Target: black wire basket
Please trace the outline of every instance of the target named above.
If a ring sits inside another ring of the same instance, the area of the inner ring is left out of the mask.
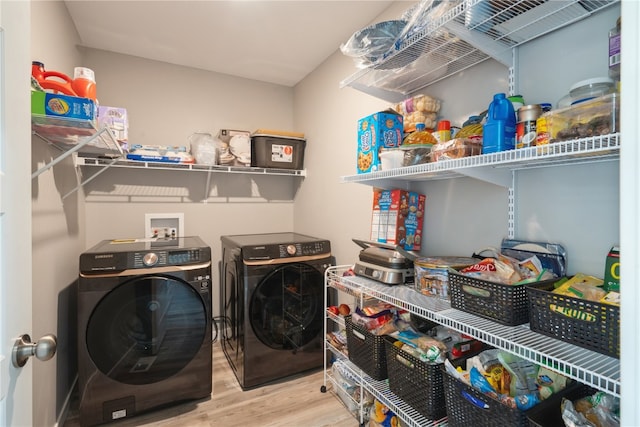
[[[535,332],[573,344],[599,353],[618,358],[620,354],[620,307],[614,305],[586,300],[574,297],[558,294],[541,289],[529,288],[528,293],[530,316],[530,329]]]
[[[513,326],[529,323],[529,306],[527,294],[528,289],[553,289],[553,284],[557,279],[537,282],[527,285],[509,285],[487,281],[450,271],[449,276],[451,307],[509,326]]]
[[[442,363],[435,364],[423,361],[394,345],[397,340],[387,335],[385,342],[389,389],[424,417],[431,420],[437,420],[446,416],[446,412],[443,381],[442,376]]]
[[[387,378],[387,368],[385,348],[385,340],[384,336],[374,335],[365,328],[352,322],[350,315],[345,317],[345,322],[347,334],[347,346],[349,359],[368,375],[376,380],[383,380]]]

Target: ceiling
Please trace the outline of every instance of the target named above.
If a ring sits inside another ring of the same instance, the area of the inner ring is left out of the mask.
[[[82,46],[124,54],[287,86],[294,86],[333,53],[356,31],[367,26],[395,0],[345,0],[251,1],[247,0],[169,1],[132,1],[66,0],[66,5],[78,32]]]

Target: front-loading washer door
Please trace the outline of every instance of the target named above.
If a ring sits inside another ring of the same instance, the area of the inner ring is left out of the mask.
[[[174,277],[158,275],[145,275],[135,277],[121,284],[105,295],[96,306],[89,320],[86,332],[86,342],[91,360],[103,374],[118,382],[137,385],[155,383],[171,377],[185,367],[199,351],[205,338],[207,326],[207,314],[206,307],[198,292],[186,282]]]
[[[303,347],[317,337],[323,329],[323,303],[324,277],[318,270],[307,264],[301,263],[290,263],[276,267],[261,280],[250,297],[249,311],[250,321],[254,333],[262,343],[273,349],[291,350],[295,351]]]

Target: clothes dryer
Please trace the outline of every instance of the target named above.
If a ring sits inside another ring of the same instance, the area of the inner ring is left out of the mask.
[[[323,335],[324,303],[324,272],[333,262],[329,241],[296,233],[272,233],[266,234],[222,236],[222,259],[220,269],[220,311],[225,321],[222,330],[221,347],[242,389],[250,388],[308,370],[322,367],[324,359]]]
[[[171,240],[150,239],[108,240],[101,242],[81,255],[78,288],[78,369],[79,373],[80,421],[83,426],[93,425],[129,417],[154,408],[183,401],[210,397],[212,389],[211,270],[211,250],[199,237],[185,237]]]

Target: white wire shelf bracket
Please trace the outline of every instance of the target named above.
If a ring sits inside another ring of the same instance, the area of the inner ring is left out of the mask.
[[[352,266],[337,266],[327,269],[328,286],[340,289],[347,289],[355,294],[367,295],[405,309],[419,316],[436,322],[473,337],[490,345],[510,352],[540,365],[548,367],[580,382],[619,397],[621,392],[620,360],[589,350],[531,331],[528,324],[513,327],[502,325],[462,311],[451,308],[450,303],[444,300],[423,295],[408,286],[389,286],[363,277],[342,275]]]
[[[306,170],[301,170],[270,168],[251,167],[216,165],[211,165],[180,163],[174,163],[156,162],[119,159],[111,164],[111,159],[96,157],[88,157],[78,156],[77,161],[77,166],[103,166],[109,163],[111,167],[120,168],[130,168],[162,170],[170,170],[218,173],[237,174],[271,175],[301,177],[306,177]]]
[[[108,128],[97,129],[92,121],[59,117],[54,117],[32,114],[32,132],[40,139],[61,152],[61,154],[32,173],[32,180],[71,155],[83,151],[89,151],[112,159],[120,157],[124,154],[121,147]]]
[[[344,176],[340,178],[343,183],[358,183],[389,188],[400,185],[401,181],[414,181],[437,180],[465,177],[470,177],[488,182],[508,188],[512,185],[512,176],[511,171],[564,165],[611,161],[618,161],[620,152],[620,133],[610,134],[552,143],[547,145],[537,146],[494,153],[447,160],[367,173]]]
[[[340,82],[340,87],[351,87],[390,102],[398,102],[421,89],[492,58],[508,67],[512,66],[512,50],[518,46],[585,18],[616,3],[620,0],[578,0],[556,1],[534,0],[515,0],[507,7],[497,7],[487,0],[461,0],[447,2],[451,7],[436,18],[418,23],[413,34],[401,43],[397,50],[381,61],[362,69]]]

